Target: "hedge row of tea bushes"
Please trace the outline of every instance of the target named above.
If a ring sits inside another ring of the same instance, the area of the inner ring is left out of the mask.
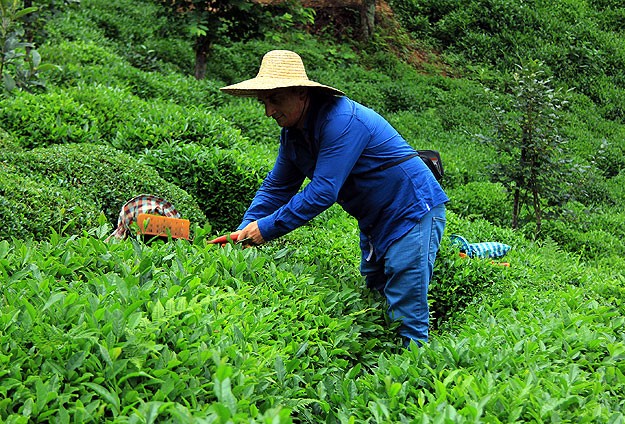
[[[15,237],[22,238],[47,239],[51,230],[73,234],[80,234],[98,224],[101,212],[110,223],[116,224],[119,213],[124,203],[139,194],[152,194],[169,199],[184,216],[201,225],[206,224],[206,217],[193,198],[177,186],[161,178],[156,171],[140,164],[133,158],[107,146],[83,143],[79,144],[56,145],[52,147],[0,152],[0,160],[5,178],[0,179],[3,197],[3,203],[0,212],[6,230],[1,238],[8,239]]]
[[[56,210],[60,198],[51,199],[52,211],[41,214],[36,221],[38,228],[30,234],[45,238],[60,215],[69,221],[73,216],[64,214],[62,210],[82,210],[85,214],[77,223],[64,227],[67,232],[80,232],[92,219],[93,211],[102,210],[108,219],[115,223],[122,205],[131,198],[140,193],[162,194],[175,205],[186,218],[201,226],[207,225],[207,217],[215,229],[224,229],[238,224],[245,203],[249,201],[271,161],[269,153],[261,147],[255,155],[252,149],[241,147],[244,137],[218,114],[203,105],[184,107],[167,100],[144,100],[129,92],[127,88],[115,88],[98,84],[90,86],[82,85],[62,90],[57,89],[41,94],[21,93],[1,100],[0,124],[7,132],[5,144],[11,143],[14,151],[2,153],[2,161],[25,178],[32,178],[34,166],[43,178],[37,178],[32,182],[48,193],[59,187],[69,195],[63,197],[63,206]],[[27,219],[15,218],[21,222],[12,232],[7,226],[2,238],[27,236],[33,223]],[[22,197],[19,192],[8,190],[4,193],[7,217]],[[189,196],[193,196],[194,209],[188,210]],[[92,205],[86,208],[77,204],[84,200]],[[188,192],[175,194],[182,189]]]
[[[392,0],[388,2],[408,32],[423,42],[444,51],[449,59],[468,65],[462,67],[478,75],[489,76],[510,72],[521,59],[535,59],[544,62],[558,80],[586,95],[597,105],[606,118],[622,122],[625,117],[625,93],[623,89],[623,75],[621,71],[625,65],[625,50],[622,37],[622,21],[625,12],[620,2],[610,0],[578,1],[547,3],[536,0],[513,2],[506,0],[472,0],[462,3],[451,1],[425,0]]]
[[[279,130],[254,100],[233,98],[219,92],[218,87],[255,75],[261,55],[276,45],[275,41],[263,40],[215,45],[204,82],[180,73],[191,65],[173,61],[171,51],[153,40],[167,34],[173,50],[181,49],[180,36],[174,26],[167,26],[155,5],[147,1],[127,6],[134,11],[119,21],[111,18],[120,6],[94,0],[88,6],[69,10],[49,24],[50,41],[40,48],[50,62],[62,64],[58,71],[49,73],[50,89],[45,93],[34,94],[24,93],[1,100],[0,124],[25,149],[68,143],[92,143],[109,145],[156,170],[161,177],[187,191],[196,201],[215,230],[220,231],[236,226],[245,206],[272,162]],[[445,188],[454,195],[450,208],[468,218],[483,217],[502,225],[509,225],[510,208],[506,193],[497,185],[491,186],[490,165],[497,159],[490,147],[477,141],[492,125],[491,104],[497,99],[484,88],[483,81],[415,73],[412,68],[382,52],[365,52],[358,57],[347,45],[325,45],[311,37],[300,34],[290,39],[285,36],[279,46],[300,51],[312,78],[337,87],[383,114],[416,148],[433,148],[443,152],[446,169]],[[571,194],[576,201],[585,203],[589,211],[598,210],[597,204],[617,207],[609,180],[617,177],[624,164],[623,146],[612,141],[624,135],[618,125],[604,120],[586,96],[575,95],[564,129],[580,172],[571,182]],[[554,231],[544,235],[554,237],[565,246],[575,246],[584,233]],[[139,16],[155,24],[148,29],[141,23],[128,27],[124,22]],[[505,84],[506,77],[488,74],[487,85]],[[150,68],[140,65],[150,57],[154,59]],[[620,255],[620,249],[610,249],[608,254]]]
[[[534,245],[509,232],[498,230],[483,220],[468,226],[453,213],[449,213],[449,231],[468,230],[475,239],[493,233],[512,241],[511,268],[491,264],[490,260],[463,260],[448,244],[441,249],[432,298],[436,312],[446,303],[458,310],[460,297],[446,299],[439,287],[459,286],[476,300],[448,323],[433,331],[431,344],[421,349],[403,350],[384,316],[382,300],[366,290],[355,266],[357,230],[353,221],[345,220],[336,207],[323,214],[324,225],[310,225],[274,244],[257,249],[242,249],[234,244],[222,248],[205,244],[207,233],[198,234],[192,244],[186,241],[146,244],[133,239],[113,244],[102,241],[110,229],[107,224],[77,238],[54,235],[40,244],[30,241],[0,242],[0,272],[6,282],[0,288],[0,370],[0,418],[9,424],[36,421],[77,422],[396,422],[439,419],[451,422],[511,422],[550,421],[617,422],[623,419],[624,359],[624,278],[605,285],[603,278],[614,278],[609,269],[581,267],[553,244]]]

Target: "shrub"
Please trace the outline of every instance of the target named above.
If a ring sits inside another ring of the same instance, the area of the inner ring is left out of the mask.
[[[96,224],[100,211],[96,204],[87,199],[76,195],[76,191],[56,184],[54,180],[48,182],[28,173],[22,173],[11,165],[0,163],[0,220],[2,227],[0,234],[0,239],[4,240],[19,239],[27,239],[42,240],[48,238],[52,231],[61,234],[78,234]]]
[[[625,255],[625,248],[623,248],[622,237],[618,237],[606,230],[594,229],[583,231],[569,227],[565,222],[549,220],[543,231],[544,235],[552,238],[567,251],[572,253],[576,253],[586,260],[593,260],[611,256],[615,257]],[[620,224],[623,225],[622,219]]]
[[[549,237],[556,241],[564,250],[580,254],[583,258],[593,260],[609,256],[625,256],[625,247],[622,242],[625,237],[625,214],[619,209],[598,209],[594,207],[590,207],[578,202],[569,202],[566,206],[566,213],[557,220],[549,220],[543,233],[543,237]]]
[[[506,229],[502,229],[483,219],[477,219],[469,223],[449,208],[447,214],[447,224],[436,261],[428,296],[431,308],[432,327],[436,329],[453,318],[457,318],[467,306],[479,302],[482,298],[492,296],[492,288],[505,286],[509,274],[513,268],[497,265],[501,263],[511,262],[511,257],[521,244],[526,242],[521,235]],[[459,234],[471,243],[488,242],[501,242],[512,246],[512,250],[503,258],[493,260],[485,258],[460,258],[459,249],[451,241],[451,234]]]
[[[253,156],[249,149],[245,152],[234,150],[222,150],[194,144],[175,144],[171,143],[149,150],[141,157],[141,162],[156,170],[159,175],[193,195],[211,223],[213,229],[220,231],[232,230],[240,223],[243,214],[249,205],[264,176],[269,169],[270,160],[266,157],[262,158]]]
[[[451,210],[463,217],[470,220],[478,218],[484,219],[496,225],[505,227],[510,225],[512,219],[511,208],[511,204],[508,193],[501,183],[475,181],[446,191],[451,200],[447,207]]]
[[[45,45],[53,45],[65,40],[71,41],[75,41],[79,40],[87,42],[93,42],[96,44],[106,44],[111,45],[110,41],[105,39],[103,30],[97,27],[91,19],[84,13],[85,7],[77,7],[64,9],[64,13],[58,14],[52,17],[46,26],[48,36]]]
[[[105,37],[114,43],[119,54],[132,56],[138,47],[147,44],[154,39],[164,39],[177,36],[178,27],[172,24],[161,6],[154,2],[141,0],[120,0],[113,2],[105,0],[88,0],[88,4],[79,13],[86,17],[91,25],[101,30]]]
[[[235,129],[219,115],[213,113],[203,105],[184,107],[169,101],[163,93],[163,100],[144,101],[122,88],[111,88],[103,85],[81,86],[36,96],[26,93],[0,101],[0,125],[10,132],[19,144],[27,148],[66,143],[108,143],[124,151],[135,152],[173,140],[184,142],[195,142],[226,147],[234,145],[240,138],[239,131]]]
[[[165,198],[175,206],[183,217],[200,226],[206,225],[206,218],[193,198],[186,192],[161,178],[157,171],[139,163],[133,158],[122,152],[106,146],[87,144],[73,144],[41,148],[15,153],[5,153],[0,156],[1,160],[12,165],[19,173],[30,176],[37,181],[51,181],[55,185],[71,193],[72,202],[65,205],[68,210],[84,201],[92,204],[104,213],[109,222],[116,226],[119,213],[124,203],[139,194],[151,194]]]
[[[110,46],[98,42],[92,38],[87,40],[80,39],[74,40],[62,39],[56,43],[43,45],[41,50],[50,61],[64,68],[80,68],[90,66],[102,66],[108,68],[120,62],[121,58],[111,50]],[[67,81],[59,79],[54,83],[63,83],[69,85]]]
[[[269,41],[252,41],[248,43],[233,43],[229,45],[222,45],[218,44],[214,45],[206,64],[206,76],[212,80],[224,81],[224,85],[230,85],[255,76],[259,69],[263,55],[269,51],[276,48],[275,44]]]
[[[264,107],[258,103],[255,99],[242,98],[236,99],[222,106],[215,110],[216,114],[222,117],[234,127],[240,130],[242,138],[248,140],[252,144],[261,144],[277,146],[280,135],[280,128],[273,119],[266,117],[264,111]]]
[[[0,128],[0,150],[5,151],[17,151],[21,150],[21,148],[9,133],[7,133],[4,129]]]
[[[19,145],[26,148],[30,148],[54,144],[92,142],[97,142],[100,138],[98,127],[98,118],[90,111],[88,107],[61,93],[53,92],[37,95],[23,92],[18,95],[0,100],[0,126],[10,133]]]
[[[614,177],[607,180],[606,184],[610,193],[616,204],[621,206],[622,208],[625,204],[625,171],[622,170],[618,175]]]
[[[451,245],[449,239],[445,237],[441,243],[441,247],[436,259],[433,277],[430,283],[428,295],[430,308],[430,326],[435,330],[455,316],[459,315],[467,306],[479,300],[489,288],[498,283],[503,278],[502,273],[506,272],[504,267],[498,266],[488,259],[479,259],[461,258],[458,254],[457,249]]]
[[[468,62],[473,66],[480,64],[495,68],[500,72],[509,72],[518,61],[533,60],[544,62],[547,69],[553,70],[558,80],[570,87],[575,87],[599,104],[606,118],[623,121],[625,105],[622,87],[623,83],[622,69],[625,58],[622,37],[614,35],[618,32],[612,25],[614,21],[606,18],[622,15],[618,8],[605,9],[600,5],[590,5],[585,2],[571,2],[566,4],[533,2],[533,6],[523,3],[504,0],[476,0],[463,3],[454,2],[393,0],[391,4],[402,22],[415,37],[443,50],[446,56],[458,55],[458,64],[464,67]]]
[[[168,142],[195,143],[210,146],[226,148],[237,144],[241,139],[239,130],[235,129],[220,116],[202,107],[192,107],[184,108],[169,102],[155,101],[150,103],[144,102],[138,105],[139,109],[125,117],[114,137],[110,142],[114,147],[130,152],[138,152],[146,148],[152,148]]]
[[[191,44],[187,41],[175,38],[169,38],[165,39],[159,38],[152,38],[145,41],[145,47],[148,52],[153,52],[153,55],[160,61],[165,63],[174,72],[185,75],[193,75],[195,57]],[[167,67],[160,71],[166,74]]]

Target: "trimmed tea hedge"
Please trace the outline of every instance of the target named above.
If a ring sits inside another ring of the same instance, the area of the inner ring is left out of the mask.
[[[75,234],[94,226],[100,213],[99,207],[87,199],[77,196],[74,190],[59,186],[52,182],[43,181],[36,176],[32,177],[18,173],[14,167],[0,162],[0,221],[2,225],[0,233],[0,239],[4,240],[19,239],[32,239],[40,240],[48,238],[51,232]]]
[[[268,153],[262,157],[263,148],[255,156],[251,147],[245,152],[238,150],[223,150],[215,148],[209,148],[195,144],[176,144],[172,143],[147,151],[140,160],[154,169],[164,178],[180,187],[193,196],[210,221],[213,228],[222,231],[232,230],[239,224],[244,213],[268,170],[273,159]]]
[[[127,152],[137,152],[169,141],[190,142],[228,147],[240,141],[240,132],[232,127],[225,119],[200,105],[185,107],[173,103],[165,96],[159,100],[145,101],[129,92],[127,88],[113,88],[102,85],[81,85],[64,91],[53,91],[39,95],[23,92],[13,97],[0,100],[0,126],[12,135],[17,143],[26,148],[32,148],[67,143],[93,143],[110,144]]]
[[[91,144],[70,144],[10,153],[0,153],[0,161],[10,164],[18,174],[27,175],[34,181],[54,187],[59,187],[62,192],[68,192],[65,207],[70,210],[84,202],[92,204],[104,213],[110,223],[116,225],[120,210],[124,203],[139,194],[145,193],[160,196],[172,202],[184,218],[189,219],[192,223],[204,226],[207,221],[205,216],[191,196],[183,190],[161,178],[156,171],[147,166],[140,164],[133,158],[124,153],[109,147]],[[60,197],[52,195],[51,198]]]

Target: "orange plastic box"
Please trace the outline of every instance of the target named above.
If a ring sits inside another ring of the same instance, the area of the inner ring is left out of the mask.
[[[139,233],[143,235],[148,235],[160,237],[167,237],[189,239],[189,235],[190,221],[186,219],[173,218],[160,215],[146,214],[139,214],[137,217],[137,224],[139,228]]]

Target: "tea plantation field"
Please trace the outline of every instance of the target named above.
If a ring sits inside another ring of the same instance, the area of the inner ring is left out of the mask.
[[[222,20],[206,64],[206,79],[194,79],[194,41],[204,22],[194,23],[151,0],[36,1],[37,11],[3,5],[4,83],[0,104],[0,423],[624,423],[625,417],[625,120],[621,75],[625,52],[619,23],[625,12],[615,1],[573,1],[527,6],[508,1],[471,0],[462,8],[452,2],[393,0],[378,12],[375,38],[364,43],[350,39],[349,14],[323,30],[310,22],[315,16],[309,9],[248,5]],[[356,222],[335,205],[287,236],[258,247],[208,244],[209,239],[234,229],[275,157],[279,130],[254,99],[230,98],[218,88],[255,75],[262,54],[273,48],[293,49],[303,56],[311,78],[340,89],[384,115],[415,148],[440,150],[446,168],[443,187],[449,195],[448,223],[430,287],[431,339],[425,346],[404,348],[387,316],[383,297],[368,291],[358,269],[360,255]],[[554,93],[566,94],[566,106],[559,110],[559,135],[565,139],[567,174],[546,174],[563,189],[561,197],[545,198],[542,228],[538,235],[529,202],[521,210],[519,226],[511,228],[512,194],[495,171],[503,158],[490,143],[498,117],[518,118],[516,109],[500,114],[514,101],[516,59],[541,60]],[[134,235],[124,240],[108,240],[124,202],[141,193],[157,194],[172,202],[191,223],[192,239],[146,241]],[[471,242],[498,241],[513,247],[503,259],[462,258],[450,235],[458,233]],[[26,47],[36,47],[47,70],[29,75]],[[14,43],[31,34],[34,46]]]

